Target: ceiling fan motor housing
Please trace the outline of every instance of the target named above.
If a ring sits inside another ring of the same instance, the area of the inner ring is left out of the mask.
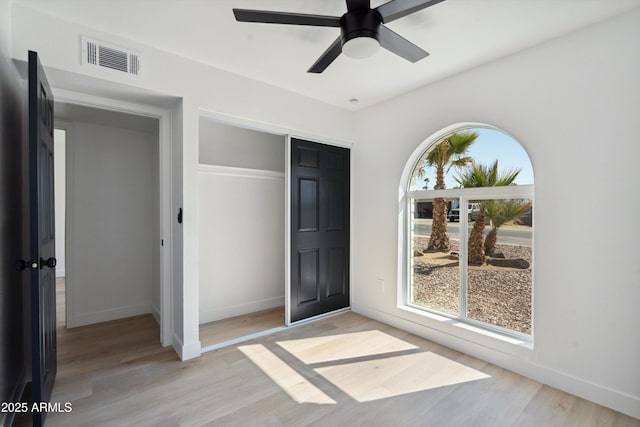
[[[379,40],[378,31],[382,21],[382,18],[379,12],[373,8],[368,10],[357,10],[348,12],[341,17],[340,22],[342,47],[350,40],[361,37],[367,37]]]

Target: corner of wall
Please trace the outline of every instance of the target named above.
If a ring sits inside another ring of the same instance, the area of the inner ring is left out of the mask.
[[[173,341],[172,345],[174,349],[178,355],[181,361],[185,361],[201,356],[201,345],[200,341],[196,341],[189,344],[185,346],[178,336],[174,334],[173,337]]]

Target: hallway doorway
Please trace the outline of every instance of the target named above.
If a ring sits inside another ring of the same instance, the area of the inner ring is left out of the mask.
[[[59,102],[56,106],[56,224],[59,246],[56,252],[60,261],[57,276],[63,289],[65,326],[71,328],[150,313],[161,324],[161,252],[162,238],[160,223],[159,122],[155,119]]]

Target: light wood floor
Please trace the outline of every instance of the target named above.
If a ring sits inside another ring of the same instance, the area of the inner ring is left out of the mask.
[[[159,329],[154,319],[148,315],[67,330],[60,324],[58,331],[58,372],[52,402],[72,402],[72,413],[50,413],[46,421],[47,426],[340,426],[615,426],[640,426],[640,421],[383,324],[353,313],[345,313],[238,345],[211,352],[187,362],[180,362],[171,348],[162,348],[158,343]]]
[[[236,338],[279,327],[285,325],[285,317],[284,306],[271,309],[265,310],[249,314],[211,322],[200,325],[199,330],[201,345],[204,347],[223,342]]]

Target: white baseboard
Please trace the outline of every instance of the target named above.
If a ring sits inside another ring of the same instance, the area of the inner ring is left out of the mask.
[[[256,312],[273,308],[284,306],[284,296],[249,302],[237,305],[211,309],[207,310],[201,310],[199,318],[200,324],[206,323],[227,318]]]
[[[151,305],[148,303],[143,303],[124,307],[121,307],[105,310],[86,313],[76,313],[75,318],[70,320],[67,324],[76,327],[108,321],[151,313]]]
[[[175,334],[173,334],[173,342],[172,344],[174,349],[178,355],[182,362],[194,358],[201,356],[201,344],[199,340],[192,342],[187,345],[184,345],[181,339]]]
[[[174,333],[173,335],[172,333],[172,345],[174,349],[178,356],[182,359],[181,355],[182,355],[183,344],[181,339]]]
[[[411,333],[437,343],[509,370],[534,380],[623,413],[636,418],[640,418],[640,398],[623,393],[567,374],[523,359],[516,356],[465,340],[437,330],[411,321],[386,312],[380,311],[372,307],[352,304],[352,311],[359,314]]]
[[[158,324],[160,325],[161,323],[160,311],[158,307],[153,303],[151,303],[151,313],[155,319]]]

